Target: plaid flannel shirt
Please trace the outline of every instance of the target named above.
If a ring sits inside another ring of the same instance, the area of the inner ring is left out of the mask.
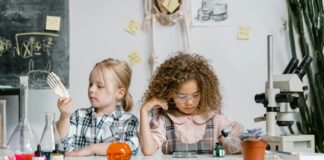
[[[122,140],[128,144],[131,147],[133,156],[137,154],[139,145],[138,131],[138,127],[139,123],[137,117],[129,113],[124,112],[123,108],[121,106],[117,106],[117,109],[109,115],[105,115],[99,120],[96,115],[95,109],[94,107],[78,109],[71,115],[70,122],[70,128],[67,136],[64,138],[62,140],[63,147],[65,152],[77,150],[82,148],[91,144],[100,143],[108,143],[114,141],[114,137],[117,136],[111,131],[113,130],[112,125],[114,121],[125,121],[123,129],[123,133]]]

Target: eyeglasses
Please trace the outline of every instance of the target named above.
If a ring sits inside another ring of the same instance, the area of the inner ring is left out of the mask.
[[[177,102],[184,103],[188,101],[190,98],[193,102],[197,102],[200,98],[200,94],[201,93],[197,92],[192,94],[191,95],[179,93],[177,93],[175,99]]]

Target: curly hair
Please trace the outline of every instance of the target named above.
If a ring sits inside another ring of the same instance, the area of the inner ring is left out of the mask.
[[[212,67],[203,56],[196,54],[190,54],[181,52],[177,52],[176,54],[172,56],[159,66],[156,70],[149,84],[148,90],[146,90],[143,99],[144,103],[155,97],[156,98],[164,100],[168,102],[169,106],[169,110],[176,110],[175,105],[172,96],[183,83],[193,79],[197,82],[201,97],[198,107],[199,107],[201,111],[208,111],[212,110],[221,111],[221,96],[219,88],[219,81]]]

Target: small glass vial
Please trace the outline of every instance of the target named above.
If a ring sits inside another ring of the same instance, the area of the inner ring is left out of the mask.
[[[39,143],[37,146],[37,149],[34,153],[33,159],[31,160],[46,160],[46,157],[43,153],[41,149],[41,145]]]
[[[53,150],[52,154],[50,156],[50,160],[64,160],[64,153],[63,155],[59,149],[59,145],[57,144],[55,144],[55,150]]]
[[[219,142],[215,143],[215,147],[213,151],[213,156],[216,157],[224,157],[225,156],[225,152],[223,146],[222,147],[221,143],[217,143]]]

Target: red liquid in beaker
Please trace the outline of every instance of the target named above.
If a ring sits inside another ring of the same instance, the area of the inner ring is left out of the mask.
[[[32,160],[34,154],[15,154],[15,156],[16,160]]]

